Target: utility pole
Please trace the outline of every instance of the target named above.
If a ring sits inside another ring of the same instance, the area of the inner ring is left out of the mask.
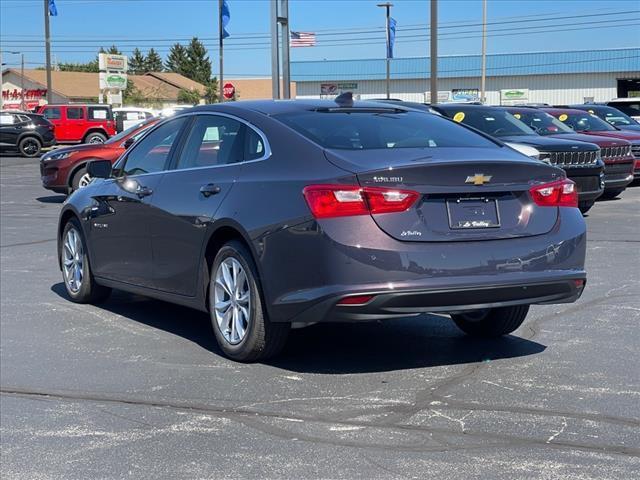
[[[431,0],[430,7],[430,90],[431,104],[438,104],[437,72],[438,49],[437,44],[437,25],[438,21],[437,14],[437,0]]]
[[[281,37],[282,59],[282,74],[283,78],[282,81],[283,99],[291,99],[290,88],[290,38],[289,23],[288,0],[280,0],[280,7],[281,9],[278,20],[281,26]]]
[[[25,99],[24,78],[24,53],[21,52],[21,105],[21,110],[25,110]]]
[[[219,81],[218,85],[219,95],[219,102],[223,104],[224,100],[223,61],[223,27],[222,18],[223,0],[219,0],[218,18],[219,22]]]
[[[278,38],[278,0],[271,0],[271,49],[272,59],[271,63],[272,77],[272,95],[273,99],[280,99],[280,70]]]
[[[481,91],[480,100],[483,105],[486,101],[486,38],[487,16],[487,0],[483,0],[483,16],[482,39],[482,52]]]
[[[386,12],[386,98],[389,99],[390,97],[390,33],[390,8],[394,5],[388,2],[381,4],[377,4],[378,8],[379,7],[385,8]]]
[[[46,71],[47,93],[47,103],[53,103],[52,98],[52,91],[51,68],[51,41],[50,37],[49,14],[49,4],[48,0],[43,0],[44,10],[45,39],[46,55]]]

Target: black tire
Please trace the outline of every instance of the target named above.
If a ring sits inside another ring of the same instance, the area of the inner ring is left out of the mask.
[[[39,139],[35,137],[29,136],[21,139],[18,145],[19,152],[22,156],[31,158],[39,155],[42,147],[42,143]]]
[[[591,201],[583,201],[579,202],[579,209],[583,215],[584,214],[587,213],[593,206],[595,202],[594,200],[589,200]]]
[[[619,189],[615,189],[605,190],[603,193],[600,198],[605,199],[613,199],[619,196],[625,189],[626,188],[617,188]]]
[[[529,309],[529,305],[520,305],[508,307],[494,308],[471,312],[450,315],[457,327],[470,336],[479,337],[497,337],[509,334],[516,330],[522,324],[526,317]]]
[[[70,298],[74,303],[98,303],[107,299],[111,293],[111,289],[97,284],[94,279],[91,269],[85,241],[81,226],[77,218],[71,218],[67,223],[64,228],[58,252],[62,268],[63,282]],[[65,269],[63,262],[65,261],[65,240],[69,231],[73,229],[78,234],[82,247],[82,256],[81,254],[83,269],[82,279],[78,289],[71,288]]]
[[[107,139],[106,135],[103,134],[99,132],[92,132],[87,135],[84,140],[84,143],[90,144],[91,143],[104,143]]]
[[[82,187],[80,184],[83,176],[85,176],[87,173],[86,167],[82,167],[76,171],[73,176],[71,182],[71,187],[69,193],[71,193],[77,190]]]
[[[253,362],[266,359],[278,354],[285,345],[290,327],[290,323],[280,323],[270,322],[267,316],[256,266],[250,253],[245,245],[238,241],[230,241],[221,248],[217,254],[210,271],[209,298],[209,309],[212,326],[218,344],[226,356],[234,360],[242,362]],[[214,306],[216,275],[222,263],[231,257],[236,260],[245,272],[249,294],[249,320],[242,340],[234,344],[227,339],[218,323]]]

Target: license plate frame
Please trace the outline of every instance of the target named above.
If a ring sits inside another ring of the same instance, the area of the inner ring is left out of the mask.
[[[447,199],[446,202],[447,213],[450,229],[455,230],[468,230],[483,229],[500,228],[501,224],[497,198],[481,197],[461,197],[454,199]]]

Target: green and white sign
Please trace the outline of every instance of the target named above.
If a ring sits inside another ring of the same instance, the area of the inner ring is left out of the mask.
[[[506,89],[500,91],[500,95],[501,105],[510,105],[526,103],[529,101],[529,89]]]
[[[101,72],[99,75],[100,89],[125,89],[127,86],[127,76],[126,74],[111,72]]]

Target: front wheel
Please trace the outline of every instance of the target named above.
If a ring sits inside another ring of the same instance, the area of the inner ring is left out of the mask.
[[[457,327],[467,334],[476,337],[497,337],[509,334],[519,328],[525,319],[529,309],[528,304],[508,307],[493,308],[463,313],[451,314],[451,317]]]
[[[615,189],[605,190],[603,193],[600,198],[605,199],[613,199],[619,196],[625,189],[626,188],[617,188],[619,189]]]
[[[592,200],[588,201],[580,201],[578,207],[579,205],[579,209],[583,215],[584,214],[587,213],[593,206],[595,202]]]
[[[68,294],[72,301],[78,303],[97,303],[106,299],[109,295],[112,289],[96,284],[91,271],[85,240],[79,222],[76,218],[72,218],[65,226],[60,244],[59,255],[63,273],[63,279]]]
[[[227,356],[237,361],[248,362],[263,360],[276,355],[285,345],[290,325],[286,323],[273,323],[269,321],[263,303],[263,299],[256,268],[249,250],[239,241],[231,241],[223,246],[215,257],[211,271],[209,290],[209,308],[213,329],[219,346]]]
[[[93,179],[87,171],[86,167],[82,167],[75,173],[72,179],[71,184],[71,192],[73,192],[88,185]]]

